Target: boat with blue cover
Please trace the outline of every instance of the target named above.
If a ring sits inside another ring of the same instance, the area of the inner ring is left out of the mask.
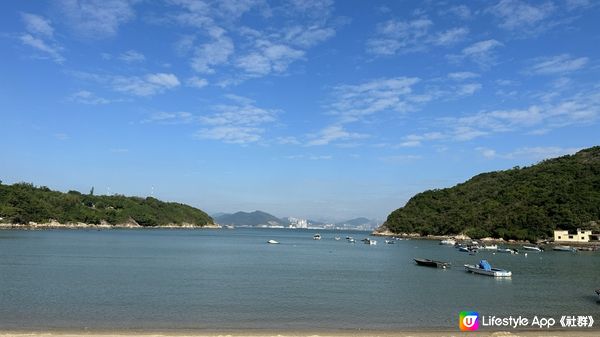
[[[497,268],[493,268],[487,260],[481,260],[478,265],[473,265],[465,264],[464,267],[467,272],[471,272],[477,274],[495,277],[511,277],[513,272],[506,270]]]

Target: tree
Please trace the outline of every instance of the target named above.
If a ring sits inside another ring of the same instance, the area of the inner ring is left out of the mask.
[[[93,196],[94,194],[94,187],[92,186],[90,191],[90,195]]]

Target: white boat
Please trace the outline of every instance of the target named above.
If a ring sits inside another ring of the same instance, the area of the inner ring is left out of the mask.
[[[538,252],[542,252],[544,250],[537,246],[523,246],[522,248],[525,250]]]
[[[266,242],[269,244],[279,244],[279,242],[275,240],[271,240],[273,239],[269,240]]]
[[[333,238],[337,241],[338,241],[342,238],[338,237]]]
[[[445,239],[440,242],[440,245],[450,245],[454,246],[456,243],[456,241],[452,239]]]
[[[571,252],[575,252],[578,251],[574,248],[570,246],[566,246],[558,245],[559,246],[554,246],[553,249],[555,251],[562,251]]]
[[[355,243],[355,239],[351,237],[348,239],[347,238],[348,243]]]
[[[485,246],[481,247],[482,249],[487,250],[497,250],[498,248],[498,246],[496,245],[483,245]]]
[[[514,249],[508,248],[499,248],[498,247],[497,252],[500,253],[517,254],[519,253]]]
[[[371,245],[376,245],[377,243],[377,241],[369,238],[366,238],[360,241],[364,242],[363,243]]]
[[[507,270],[496,268],[492,268],[487,261],[483,260],[477,265],[473,265],[467,264],[464,265],[466,272],[471,272],[477,274],[495,277],[512,277],[512,272]]]
[[[313,240],[321,240],[321,235],[317,233],[318,234],[316,234],[313,236]]]
[[[385,240],[385,243],[388,244],[395,244],[395,240]]]

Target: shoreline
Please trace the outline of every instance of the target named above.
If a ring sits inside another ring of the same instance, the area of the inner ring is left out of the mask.
[[[94,330],[82,329],[78,330],[62,329],[18,329],[16,330],[0,330],[0,337],[23,337],[27,336],[34,337],[51,336],[70,337],[79,336],[102,337],[135,337],[139,336],[156,337],[166,337],[171,336],[175,337],[188,336],[211,337],[223,336],[238,337],[293,337],[339,337],[346,336],[357,337],[361,336],[368,337],[439,337],[462,336],[493,337],[509,336],[514,337],[520,336],[527,337],[587,337],[598,336],[599,331],[595,329],[583,330],[517,330],[511,331],[501,330],[479,331],[439,330],[357,330],[353,329],[327,330],[290,330],[264,329],[215,330],[163,329],[152,330],[126,329],[102,329]]]
[[[94,224],[82,223],[70,223],[64,224],[53,221],[47,223],[11,224],[13,223],[0,223],[0,230],[36,230],[59,229],[70,229],[74,230],[83,229],[95,229],[99,230],[122,229],[220,229],[222,228],[219,224],[198,225],[186,223],[180,224],[172,224],[156,226],[142,226],[136,223],[129,223],[112,225],[107,223]]]

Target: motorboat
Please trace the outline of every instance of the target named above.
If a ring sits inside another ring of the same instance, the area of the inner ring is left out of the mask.
[[[554,246],[553,249],[555,251],[576,252],[577,250],[577,249],[573,247],[569,246],[557,245],[558,246]]]
[[[313,240],[321,240],[321,238],[322,238],[320,234],[316,233],[318,234],[316,234],[313,236]]]
[[[377,241],[369,238],[366,238],[360,241],[364,242],[363,243],[371,245],[376,245],[377,243]]]
[[[395,244],[395,240],[385,240],[385,243],[388,244]]]
[[[430,267],[443,268],[449,268],[451,264],[448,262],[432,260],[430,259],[414,258],[414,260],[417,264],[417,265]]]
[[[537,246],[530,246],[524,245],[526,246],[521,247],[525,250],[537,252],[542,252],[543,250],[543,249]]]
[[[279,244],[279,242],[275,240],[271,240],[273,239],[269,240],[266,242],[269,244]]]
[[[440,241],[439,245],[452,245],[452,246],[456,244],[456,241],[452,239],[447,239]]]
[[[477,274],[495,277],[512,277],[512,272],[507,270],[496,268],[492,268],[488,261],[484,260],[481,260],[478,265],[474,265],[466,264],[464,266],[466,271]]]
[[[487,250],[497,250],[498,248],[498,246],[494,244],[495,245],[485,245],[481,247],[482,249]]]
[[[506,248],[498,248],[497,251],[499,253],[517,254],[518,254],[518,251],[516,249]]]
[[[333,238],[337,241],[338,241],[342,238],[338,237]]]

